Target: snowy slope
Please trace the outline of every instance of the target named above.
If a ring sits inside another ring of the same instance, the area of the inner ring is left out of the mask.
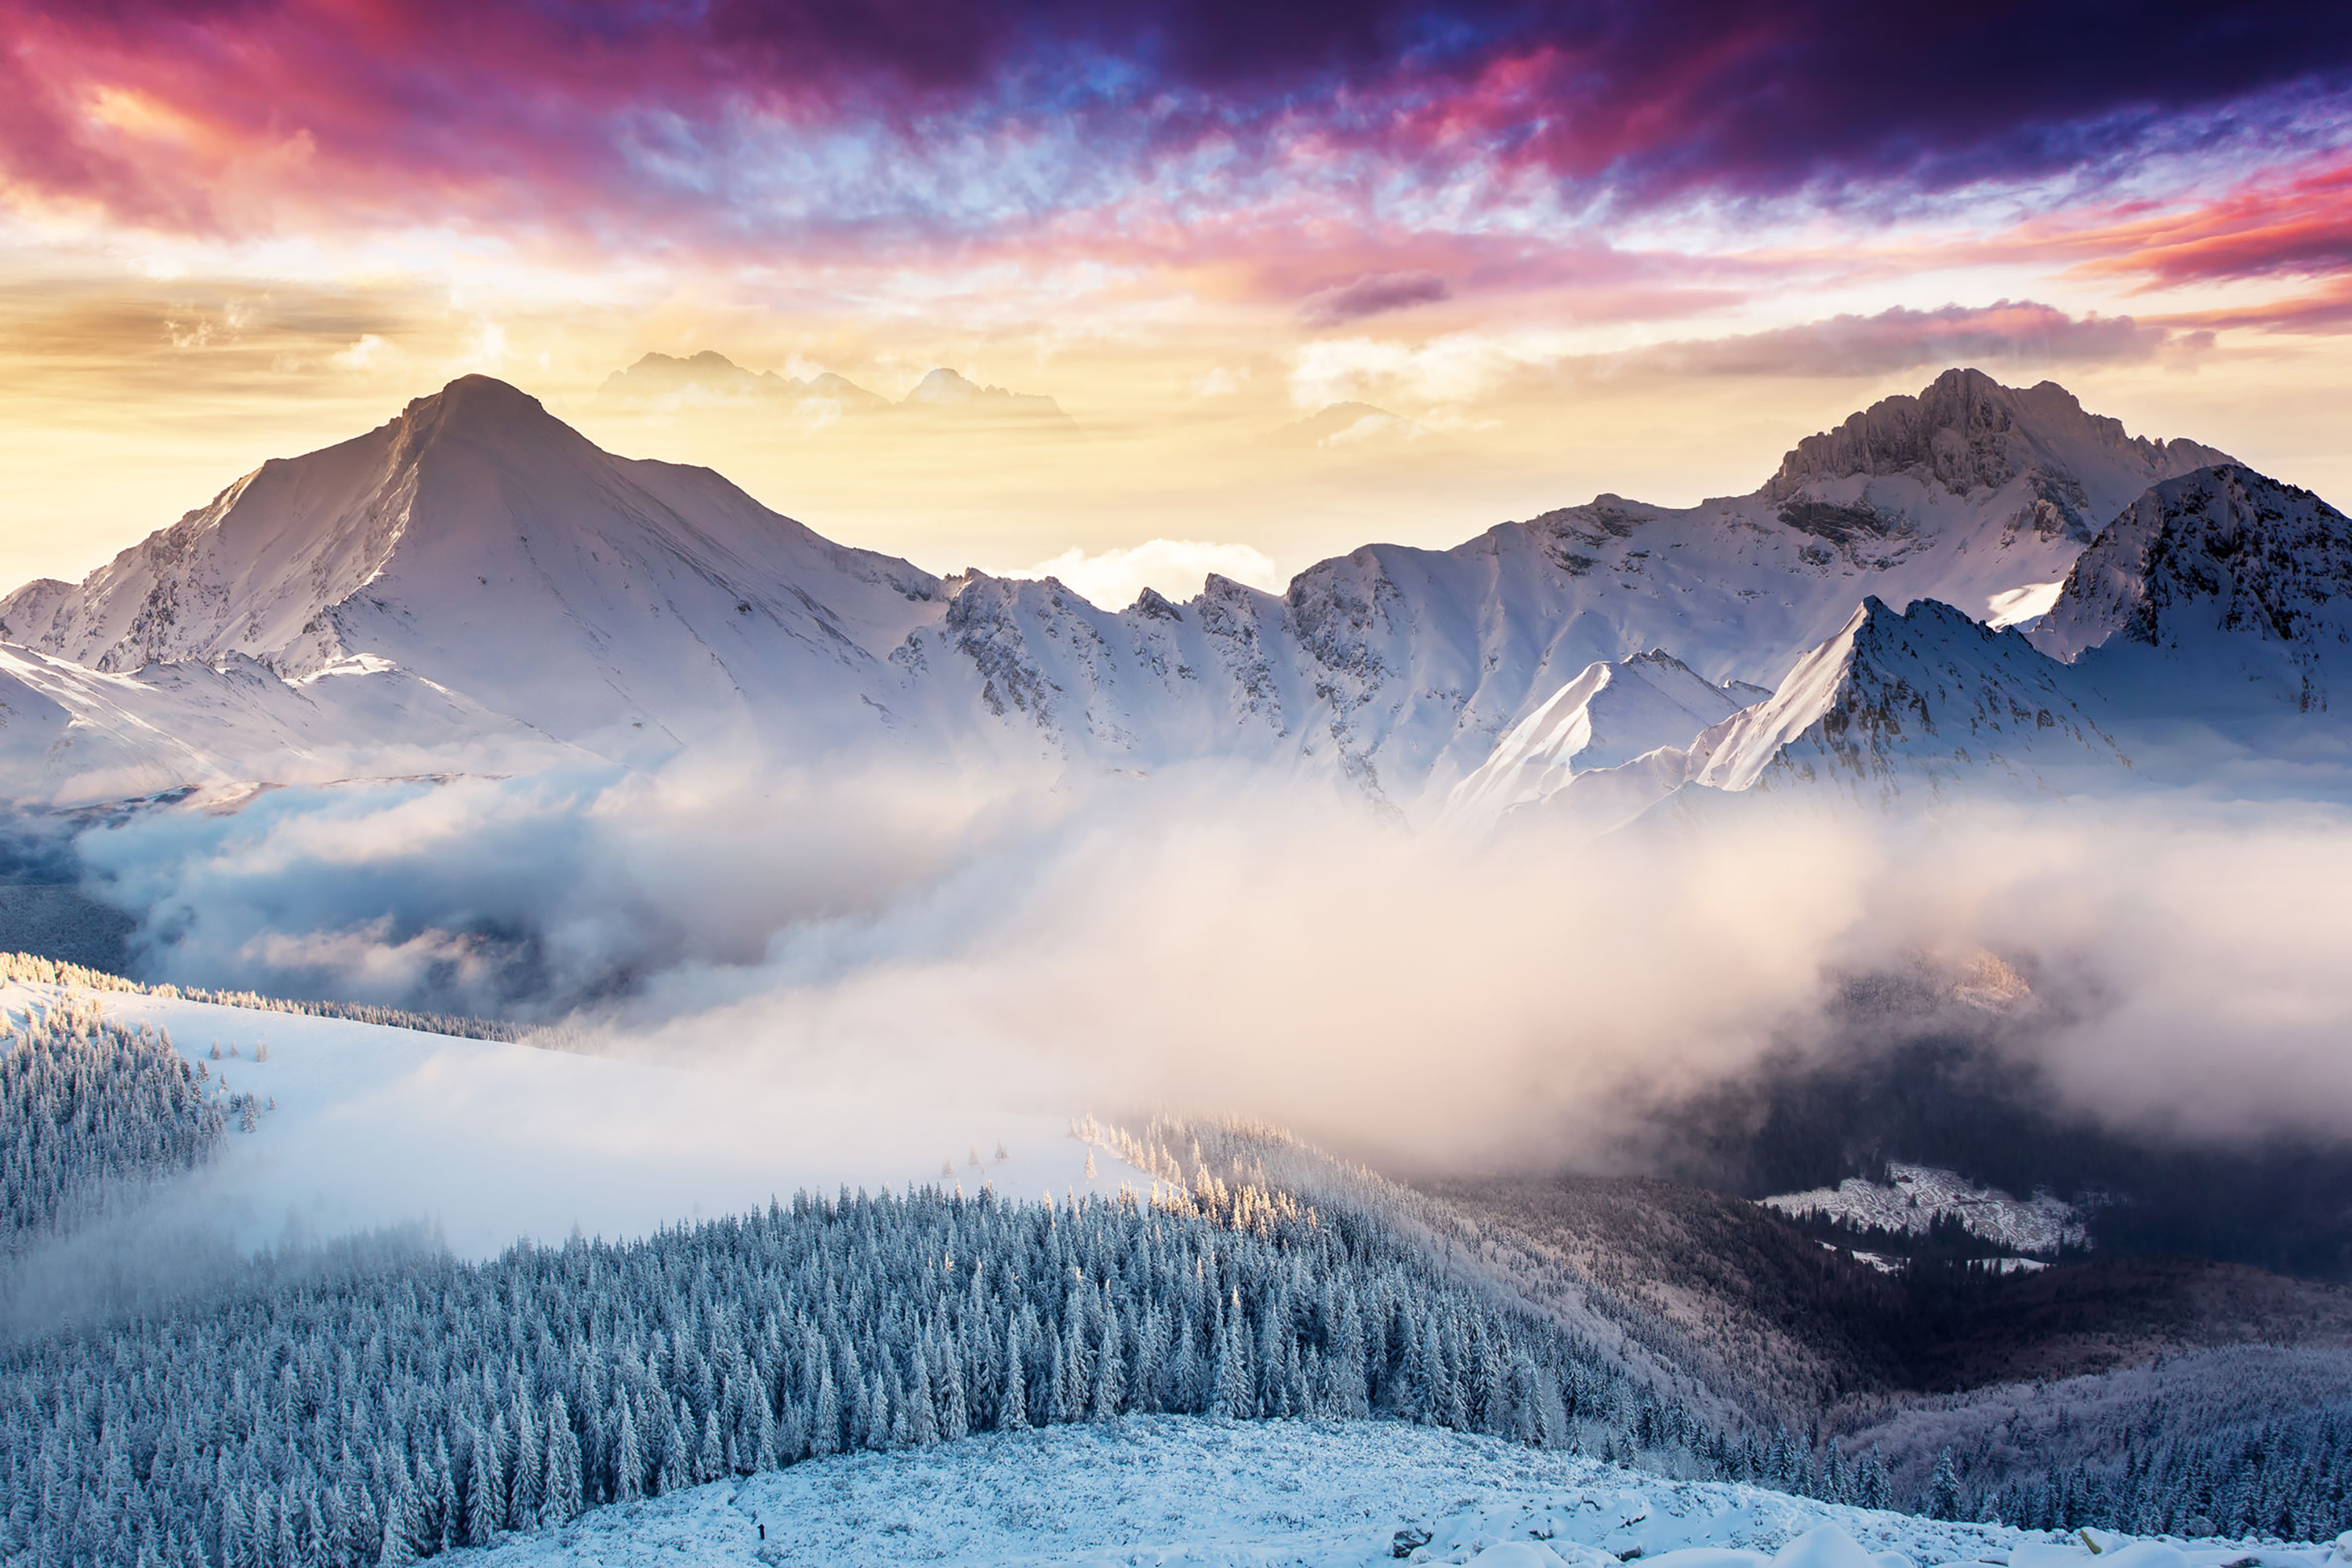
[[[458,692],[494,712],[607,755],[635,758],[751,726],[785,745],[872,730],[884,653],[943,609],[935,579],[901,561],[835,545],[762,507],[710,471],[615,458],[603,452],[510,385],[469,375],[368,435],[300,458],[271,462],[75,586],[39,581],[0,601],[0,637],[108,672],[245,655],[294,679],[356,656],[372,656]]]
[[[2316,496],[2236,465],[2222,464],[2154,486],[2115,520],[2074,564],[2057,600],[2031,636],[2043,651],[2077,664],[2089,681],[2134,711],[2326,710],[2352,679],[2352,523]]]
[[[106,673],[26,648],[0,645],[0,795],[16,801],[67,805],[254,780],[301,784],[453,772],[525,773],[582,760],[584,754],[519,721],[488,711],[461,694],[366,655],[340,659],[289,682],[252,658],[232,654],[213,664],[186,660],[146,666],[135,674]]]
[[[1873,595],[1833,638],[1807,654],[1772,697],[1710,731],[1693,749],[1692,781],[1719,789],[1744,790],[1760,784],[1826,783],[1864,800],[1993,784],[2046,793],[2076,782],[2111,783],[2128,763],[2097,722],[2094,700],[2074,689],[2063,669],[2013,631],[1993,631],[1946,605],[1921,600],[1901,615]]]
[[[1815,1189],[1761,1199],[1765,1205],[1791,1215],[1816,1214],[1853,1225],[1918,1236],[1926,1236],[1937,1219],[1957,1216],[1969,1233],[2020,1253],[2053,1257],[2064,1246],[2084,1247],[2089,1237],[2078,1210],[2053,1194],[2039,1192],[2031,1200],[2019,1200],[1997,1189],[1979,1187],[1948,1170],[1890,1162],[1885,1184],[1850,1177],[1834,1189]]]
[[[1901,614],[1873,595],[1833,637],[1804,655],[1774,693],[1712,726],[1685,745],[1665,746],[1617,766],[1590,770],[1516,813],[1607,832],[1689,785],[1717,791],[1826,792],[1851,802],[1879,806],[1934,805],[1963,793],[2039,795],[2114,788],[2129,781],[2130,761],[2109,735],[2104,700],[2068,668],[2037,651],[2018,631],[1991,629],[1946,605],[1921,599]]]
[[[1094,606],[1058,583],[933,578],[903,562],[829,543],[706,471],[606,455],[510,386],[467,376],[358,440],[263,468],[77,585],[38,581],[0,601],[0,639],[110,674],[247,656],[291,680],[363,657],[455,693],[496,721],[629,763],[746,736],[791,753],[903,744],[917,756],[1041,759],[1080,770],[1138,771],[1210,756],[1328,781],[1409,818],[1426,821],[1515,728],[1592,667],[1664,647],[1708,684],[1780,681],[1806,649],[1835,637],[1862,597],[1940,598],[1978,611],[2064,574],[2095,524],[2158,480],[2216,460],[2208,447],[2132,438],[2051,384],[2021,391],[1957,370],[1801,444],[1756,493],[1675,510],[1604,497],[1437,552],[1377,544],[1308,569],[1278,596],[1215,578],[1183,605],[1150,594],[1126,608]],[[197,717],[158,728],[212,765],[271,783],[290,765]],[[995,407],[994,394],[944,374],[927,380],[919,406]],[[433,750],[448,726],[394,724],[383,738]],[[646,368],[667,385],[691,363]]]
[[[1674,510],[1613,498],[1499,527],[1448,552],[1376,544],[1307,569],[1279,597],[1215,580],[1201,599],[1178,606],[1154,596],[1121,612],[1095,607],[1052,581],[965,587],[947,621],[919,632],[900,658],[944,687],[950,708],[976,700],[1002,723],[1076,763],[1129,767],[1199,754],[1204,739],[1223,753],[1339,778],[1412,818],[1426,819],[1528,715],[1591,667],[1662,647],[1707,681],[1780,682],[1805,650],[1834,637],[1866,595],[1899,605],[1931,596],[1987,614],[1995,599],[2062,578],[2096,525],[2157,481],[2215,460],[2210,447],[2132,438],[2051,384],[2019,392],[1974,372],[1951,371],[1914,398],[1892,398],[1790,452],[1779,473],[1753,494]]]
[[[231,1131],[225,1152],[178,1196],[195,1216],[227,1226],[245,1247],[276,1241],[290,1228],[318,1237],[417,1221],[436,1225],[458,1256],[486,1258],[523,1237],[559,1242],[573,1229],[618,1239],[698,1216],[743,1212],[795,1191],[992,1184],[1002,1195],[1033,1200],[1089,1191],[1115,1194],[1125,1182],[1148,1194],[1151,1179],[1098,1151],[1072,1138],[1067,1119],[877,1087],[859,1092],[807,1084],[746,1062],[729,1068],[675,1067],[136,994],[79,991],[115,1022],[165,1029],[182,1056],[203,1064],[213,1087],[276,1100],[252,1133]],[[0,1007],[12,1020],[55,1003],[55,987],[13,982],[0,987]]]
[[[1687,746],[1698,733],[1722,722],[1754,700],[1744,690],[1738,696],[1705,680],[1661,648],[1618,662],[1591,665],[1508,733],[1489,758],[1455,787],[1448,802],[1449,816],[1491,816],[1517,806],[1547,800],[1580,773],[1618,767],[1664,746]]]
[[[2104,1531],[2066,1539],[1987,1524],[1949,1523],[1810,1500],[1751,1486],[1679,1482],[1585,1458],[1397,1423],[1219,1422],[1193,1417],[1150,1416],[1010,1435],[992,1434],[922,1450],[837,1457],[590,1513],[557,1531],[518,1536],[446,1560],[513,1568],[678,1563],[808,1565],[954,1563],[973,1568],[1055,1563],[1372,1568],[1398,1562],[1485,1564],[1488,1568],[1607,1568],[1636,1557],[1651,1568],[1914,1568],[1982,1563],[2017,1568],[2317,1568],[2352,1559],[2343,1549],[2206,1542],[2141,1544]]]

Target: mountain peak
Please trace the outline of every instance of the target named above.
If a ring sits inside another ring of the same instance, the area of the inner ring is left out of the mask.
[[[898,406],[901,409],[955,415],[1011,416],[1060,428],[1068,424],[1068,417],[1051,396],[1014,392],[1001,386],[978,384],[953,368],[939,367],[929,372]]]
[[[2087,413],[2071,392],[2053,381],[2014,389],[1971,367],[1946,370],[1918,394],[1887,396],[1828,431],[1801,440],[1759,493],[1767,500],[1784,504],[1833,499],[1821,493],[1843,481],[1911,476],[1962,498],[2024,480],[2038,530],[2056,530],[2082,543],[2150,482],[2210,463],[2228,461],[2227,454],[2188,441],[2161,442],[2130,436],[2119,420]]]
[[[881,679],[879,658],[935,615],[936,580],[902,562],[835,545],[762,506],[709,470],[620,458],[604,452],[522,390],[492,376],[462,376],[363,437],[299,457],[272,461],[70,588],[35,584],[0,602],[0,626],[29,647],[109,672],[245,655],[295,680],[366,656],[467,693],[495,712],[611,755],[632,755],[710,727],[737,723],[747,701],[762,700],[795,722],[866,721],[861,687]]]
[[[547,416],[543,404],[507,381],[475,372],[449,381],[439,393],[412,401],[406,411],[412,416],[430,407],[447,415],[462,412],[473,416]]]
[[[927,373],[905,400],[911,403],[961,405],[985,395],[982,387],[951,368],[937,367]]]
[[[2314,494],[2231,462],[2208,467],[2153,486],[2102,531],[2076,562],[2057,601],[2032,636],[2035,645],[2053,657],[2097,664],[2096,680],[2121,689],[2153,680],[2176,705],[2195,687],[2203,706],[2242,707],[2252,691],[2262,690],[2305,711],[2327,707],[2334,651],[2352,637],[2352,521]],[[2124,668],[2151,658],[2159,662],[2138,679],[2126,677]]]
[[[2061,679],[2063,669],[2012,632],[1991,630],[1948,604],[1921,598],[1901,612],[1874,594],[1865,597],[1838,635],[1805,655],[1771,697],[1709,731],[1693,748],[1690,778],[1714,787],[1737,791],[1775,784],[1826,784],[1889,804],[1910,784],[1930,797],[1970,776],[2039,792],[2086,767],[2100,773],[2127,762]]]
[[[1446,809],[1456,816],[1490,816],[1549,800],[1583,774],[1621,766],[1663,747],[1688,745],[1695,737],[1740,710],[1743,703],[1659,647],[1621,660],[1591,663],[1507,733],[1486,763],[1454,786]]]

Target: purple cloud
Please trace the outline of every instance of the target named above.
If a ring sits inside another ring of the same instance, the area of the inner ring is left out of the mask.
[[[1239,1],[940,0],[433,0],[341,5],[316,0],[106,0],[79,6],[0,6],[0,176],[29,195],[94,203],[131,222],[199,229],[466,216],[624,235],[657,221],[668,243],[836,233],[987,235],[1203,189],[1209,201],[1279,203],[1297,188],[1309,215],[1383,190],[1564,190],[1570,209],[1623,212],[1706,191],[1742,199],[1896,180],[1923,192],[1992,178],[2127,168],[2155,147],[2193,150],[2228,135],[2326,139],[2352,119],[2352,7],[2299,0],[2231,8],[2182,0],[2124,7],[2106,0],[1910,8],[1867,0],[1311,0],[1275,9]],[[92,103],[128,107],[163,136],[88,113]]]
[[[2075,317],[2040,302],[2000,300],[1988,307],[1948,306],[1929,311],[1895,308],[1871,316],[1849,315],[1750,334],[1664,344],[1638,352],[1622,363],[1630,368],[1675,374],[1864,376],[1953,363],[2051,364],[2138,361],[2170,346],[2197,347],[2210,342],[2210,332],[2185,334],[2126,316]]]
[[[1302,321],[1312,327],[1328,328],[1374,315],[1449,299],[1453,290],[1444,279],[1426,271],[1369,273],[1346,285],[1319,291],[1303,301],[1299,312]]]

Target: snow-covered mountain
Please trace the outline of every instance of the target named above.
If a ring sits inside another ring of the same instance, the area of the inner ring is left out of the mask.
[[[1455,787],[1448,802],[1448,814],[1489,816],[1550,798],[1579,774],[1620,767],[1660,748],[1686,744],[1695,733],[1711,728],[1770,693],[1736,682],[1730,690],[1707,682],[1661,648],[1614,663],[1595,663],[1566,685],[1507,734],[1487,761]]]
[[[2056,603],[2030,635],[2043,651],[2077,664],[2089,679],[2128,710],[2325,711],[2352,673],[2352,521],[2314,494],[2237,466],[2221,464],[2154,486],[2125,510],[2076,562]]]
[[[135,676],[106,672],[25,648],[0,644],[0,798],[68,805],[252,783],[306,784],[462,772],[520,773],[592,760],[587,754],[445,687],[368,656],[341,659],[288,681],[241,653],[210,663],[186,659],[149,666]]]
[[[1297,452],[1343,453],[1374,450],[1387,451],[1435,439],[1435,434],[1429,427],[1375,405],[1358,402],[1346,402],[1327,405],[1310,416],[1281,426],[1263,438],[1265,446]]]
[[[2013,630],[1993,630],[1944,604],[1922,599],[1900,614],[1873,595],[1835,637],[1808,654],[1772,696],[1702,736],[1692,749],[1691,781],[1732,791],[1779,782],[1828,783],[1859,798],[1882,800],[1903,791],[1982,787],[1988,781],[2042,793],[2088,774],[2099,780],[2129,763],[2059,667]]]
[[[203,687],[206,672],[241,657],[284,684],[348,668],[354,693],[418,680],[457,706],[370,697],[366,733],[341,736],[302,707],[260,746],[207,706],[105,688],[108,701],[152,715],[152,736],[109,717],[89,682],[51,681],[56,722],[0,730],[15,779],[41,778],[52,796],[112,787],[57,742],[79,724],[127,737],[104,778],[194,784],[226,772],[275,782],[300,752],[350,741],[430,753],[454,736],[518,744],[532,736],[630,763],[740,735],[803,756],[893,744],[918,757],[999,756],[1125,772],[1208,756],[1328,781],[1412,820],[1430,820],[1463,778],[1495,762],[1480,790],[1534,762],[1548,722],[1591,722],[1607,755],[1567,752],[1571,775],[1625,760],[1634,742],[1686,743],[1703,723],[1630,716],[1627,676],[1580,721],[1562,689],[1645,649],[1664,649],[1685,673],[1690,720],[1722,719],[1727,682],[1780,683],[1809,650],[1845,637],[1859,601],[1938,598],[1968,610],[2065,576],[2092,527],[2156,483],[2214,462],[2209,447],[2135,438],[2048,384],[2023,392],[1959,370],[1801,443],[1757,492],[1675,510],[1603,497],[1439,551],[1376,544],[1308,568],[1278,595],[1213,577],[1196,599],[1104,609],[1055,582],[934,577],[906,562],[825,542],[707,470],[610,456],[504,383],[467,376],[357,440],[264,467],[77,584],[37,581],[0,601],[0,640],[150,689]],[[1828,714],[1818,658],[1802,689],[1769,708],[1790,740]],[[2024,755],[1987,707],[1937,746]],[[2024,711],[2064,715],[2011,669]],[[960,378],[933,377],[939,398],[989,401]],[[635,367],[666,384],[700,361]]]
[[[1897,605],[1934,597],[1983,614],[1997,597],[2063,579],[2095,527],[2154,483],[2217,460],[2210,447],[2133,438],[2052,384],[2019,392],[1972,371],[1949,371],[1916,397],[1893,397],[1793,450],[1756,493],[1675,510],[1610,497],[1494,530],[1450,551],[1376,544],[1308,568],[1279,597],[1218,582],[1185,606],[1155,599],[1117,614],[1091,606],[1052,582],[1004,584],[917,637],[916,657],[932,669],[963,649],[1003,706],[1073,761],[1129,765],[1196,753],[1203,735],[1224,752],[1327,772],[1423,820],[1525,720],[1591,666],[1662,647],[1706,681],[1778,684],[1807,650],[1835,637],[1866,595]]]
[[[2166,729],[2182,720],[2223,723],[2258,747],[2294,741],[2281,726],[2309,728],[2345,684],[2352,612],[2352,522],[2315,495],[2233,464],[2219,464],[2152,485],[2094,539],[2032,631],[1991,629],[1935,601],[1918,601],[1901,616],[1873,596],[1838,635],[1805,655],[1773,695],[1681,747],[1579,776],[1551,805],[1607,827],[1686,783],[1728,791],[1823,784],[1859,800],[1934,802],[1963,790],[2051,792],[2116,787],[2129,763],[2121,742],[2146,735],[2181,760]]]
[[[289,682],[364,659],[363,681],[402,671],[458,693],[505,720],[610,756],[636,759],[747,729],[781,746],[814,746],[875,731],[893,680],[883,658],[914,626],[944,610],[938,580],[900,560],[836,545],[759,504],[712,471],[606,455],[511,385],[469,375],[362,437],[298,458],[269,463],[75,585],[38,580],[0,601],[0,637],[98,671],[160,679],[155,667],[250,658]],[[176,738],[202,748],[215,743],[199,732]]]
[[[1516,808],[1601,832],[1622,825],[1687,784],[1720,792],[1826,790],[1853,802],[1881,807],[1929,805],[1963,793],[2041,795],[2115,786],[2131,764],[2104,725],[2105,702],[2069,668],[2040,652],[2014,629],[1994,629],[1934,600],[1918,600],[1900,613],[1872,595],[1832,637],[1805,654],[1777,689],[1680,744],[1667,744],[1620,763],[1576,773]]]
[[[889,400],[829,371],[806,378],[746,370],[715,351],[706,350],[684,358],[650,352],[631,366],[608,376],[596,394],[595,405],[604,412],[686,411],[714,406],[772,404],[790,409],[814,399],[832,404],[832,412],[869,412],[888,406]]]

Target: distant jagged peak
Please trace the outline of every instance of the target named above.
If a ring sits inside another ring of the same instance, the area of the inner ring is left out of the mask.
[[[608,376],[596,394],[595,405],[608,412],[686,412],[699,408],[768,405],[788,412],[807,405],[833,405],[827,415],[897,413],[951,417],[991,416],[1060,426],[1070,420],[1054,398],[980,383],[948,366],[929,370],[903,399],[892,401],[829,369],[803,376],[748,370],[718,351],[707,349],[683,357],[650,351],[626,369]]]
[[[789,409],[813,399],[831,402],[849,412],[866,412],[888,406],[888,400],[828,370],[805,377],[748,370],[716,350],[705,349],[686,357],[650,351],[631,365],[608,376],[596,392],[595,406],[608,412],[688,410],[702,407],[772,404]]]
[[[2160,441],[2129,436],[2120,420],[2086,412],[2073,393],[2046,380],[2030,388],[2008,387],[1978,369],[1948,369],[1916,395],[1895,395],[1854,414],[1834,429],[1807,437],[1788,454],[1765,491],[1772,500],[1787,499],[1815,479],[1924,472],[1958,495],[2006,483],[2030,466],[2063,467],[2067,458],[2098,451],[2179,472],[2181,462],[2193,457],[2198,464],[2227,460],[2226,455],[2188,440]]]
[[[2183,439],[2162,441],[2130,436],[2119,420],[2086,412],[2074,394],[2053,381],[2021,389],[2006,386],[1978,369],[1948,369],[1916,395],[1893,395],[1797,444],[1759,494],[1770,503],[1800,502],[1825,484],[1859,478],[1912,476],[1961,497],[1996,489],[2023,477],[2068,532],[2086,538],[2130,498],[2117,485],[2138,487],[2229,458],[2216,449]]]
[[[1066,423],[1069,417],[1052,396],[1014,392],[1004,387],[976,382],[952,368],[941,366],[928,372],[897,407],[904,411],[1016,417]]]

